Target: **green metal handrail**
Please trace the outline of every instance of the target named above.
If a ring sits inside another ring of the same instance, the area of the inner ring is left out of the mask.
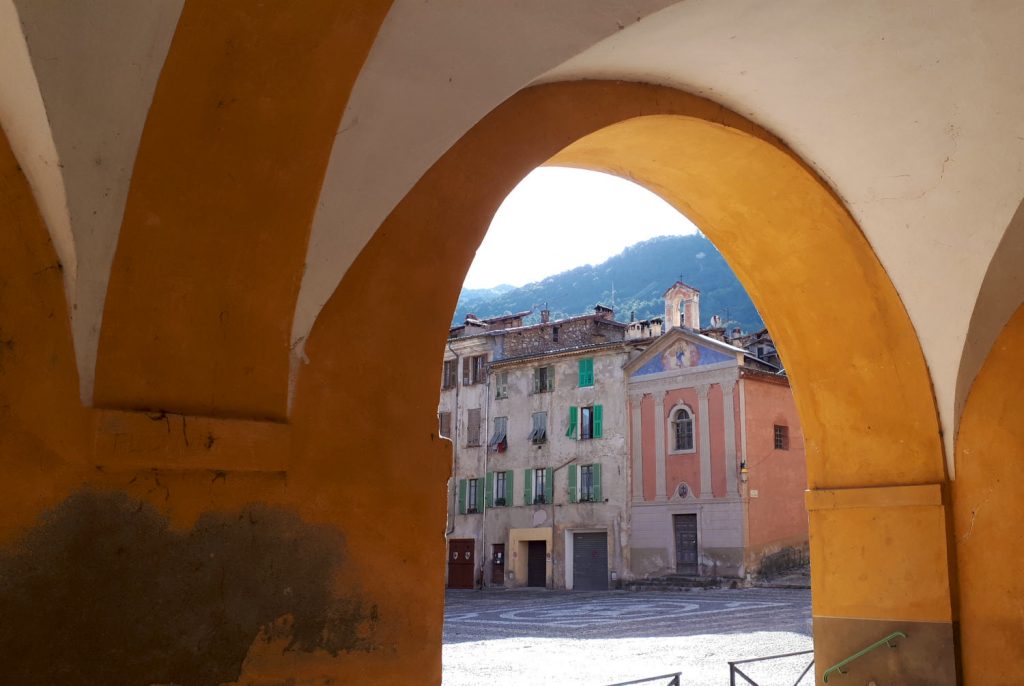
[[[889,642],[897,638],[907,638],[907,634],[901,631],[896,631],[879,640],[829,668],[823,673],[823,682],[828,683],[830,675],[834,673],[845,674],[842,668],[848,664],[884,645],[892,648],[896,647]]]

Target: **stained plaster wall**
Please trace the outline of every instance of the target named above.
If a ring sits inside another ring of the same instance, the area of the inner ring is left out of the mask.
[[[756,375],[745,376],[740,382],[745,419],[746,459],[748,470],[746,489],[749,526],[747,560],[751,569],[756,568],[758,558],[778,553],[786,548],[806,549],[808,536],[808,519],[802,496],[806,486],[806,462],[803,433],[790,388],[784,381]],[[774,425],[787,426],[789,433],[789,450],[775,450]]]
[[[487,544],[507,542],[510,528],[553,527],[552,579],[555,588],[571,588],[572,578],[567,578],[565,532],[575,530],[605,530],[608,534],[609,570],[622,579],[628,567],[629,526],[628,517],[629,476],[627,450],[626,408],[622,368],[629,354],[624,348],[556,357],[541,357],[525,361],[496,365],[492,371],[492,386],[494,373],[508,372],[508,398],[492,400],[491,416],[508,416],[508,448],[504,453],[489,453],[488,471],[514,471],[513,506],[490,508],[485,515]],[[567,465],[602,464],[602,493],[605,503],[569,503]],[[600,439],[574,440],[566,436],[569,406],[579,407],[600,404],[603,408],[603,434]],[[523,504],[524,469],[554,468],[553,504]],[[540,365],[552,365],[556,375],[552,392],[533,393],[533,370]],[[532,413],[547,411],[547,441],[534,446],[529,439],[532,426]],[[578,388],[578,359],[594,357],[594,387]],[[507,585],[523,585],[526,580],[518,576]],[[489,559],[486,578],[490,580]]]

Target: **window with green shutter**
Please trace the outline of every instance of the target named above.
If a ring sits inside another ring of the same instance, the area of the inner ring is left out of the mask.
[[[580,465],[579,471],[578,502],[603,502],[603,496],[601,484],[601,464]]]
[[[524,504],[529,505],[533,503],[533,494],[532,490],[533,480],[533,469],[524,469]]]
[[[466,513],[476,513],[482,511],[483,505],[483,494],[479,479],[467,479],[467,489],[466,502],[467,508]]]
[[[458,510],[460,514],[466,514],[467,506],[466,508],[467,485],[467,479],[460,479],[458,483]]]
[[[553,468],[547,468],[544,472],[544,487],[545,503],[553,503]]]
[[[487,507],[489,508],[494,506],[494,472],[487,472],[485,486],[485,502]]]
[[[593,433],[592,431],[593,438],[601,438],[603,435],[603,405],[595,405],[593,408]]]
[[[578,381],[578,387],[589,387],[594,385],[594,362],[593,358],[583,358],[578,361],[579,372]]]
[[[510,470],[505,472],[505,488],[506,500],[505,504],[508,506],[514,506],[514,471]]]
[[[475,503],[477,512],[483,512],[484,506],[484,488],[481,487],[484,485],[480,483],[481,479],[476,479],[474,480],[477,484],[476,495]]]
[[[569,421],[568,428],[565,435],[570,438],[576,439],[577,421],[577,407],[571,406],[569,408]]]
[[[571,463],[568,467],[568,494],[569,502],[573,503],[577,502],[577,466]]]

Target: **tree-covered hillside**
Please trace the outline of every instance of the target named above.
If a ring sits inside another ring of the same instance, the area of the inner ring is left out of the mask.
[[[453,324],[461,323],[469,312],[483,318],[532,309],[536,311],[529,323],[540,317],[536,313],[547,303],[554,319],[587,313],[598,303],[615,307],[617,320],[627,321],[633,311],[638,319],[664,314],[662,294],[678,279],[701,291],[700,301],[702,326],[707,326],[711,315],[720,314],[732,326],[739,326],[746,332],[764,327],[761,318],[741,285],[718,251],[709,240],[700,235],[658,237],[634,245],[599,265],[585,265],[518,288],[479,289],[463,291],[453,318]]]

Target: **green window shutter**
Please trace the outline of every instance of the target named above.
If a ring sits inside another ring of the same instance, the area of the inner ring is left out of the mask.
[[[460,479],[458,483],[458,510],[460,514],[466,514],[467,507],[466,503],[467,491],[467,479]]]
[[[569,406],[569,425],[565,435],[568,437],[574,439],[576,438],[577,420],[577,408],[573,406]]]
[[[529,505],[533,503],[532,484],[533,481],[532,476],[532,469],[524,469],[524,504]]]
[[[600,464],[594,464],[592,467],[593,488],[594,500],[597,502],[603,502],[602,481],[602,472]]]
[[[585,358],[579,360],[579,376],[578,385],[582,387],[594,386],[594,362],[593,358]]]
[[[577,502],[577,466],[571,463],[568,467],[568,492],[569,502],[573,503]]]
[[[547,468],[545,476],[545,503],[553,503],[553,468]]]
[[[593,409],[593,438],[601,438],[603,433],[603,405],[595,405]]]
[[[477,512],[483,512],[484,508],[484,493],[481,487],[483,485],[479,479],[478,481],[478,486],[476,496],[476,504],[475,504]]]
[[[514,503],[514,470],[510,470],[506,472],[506,506],[512,507]]]
[[[486,506],[489,508],[494,506],[494,499],[493,495],[494,485],[494,472],[486,472],[485,498]]]

